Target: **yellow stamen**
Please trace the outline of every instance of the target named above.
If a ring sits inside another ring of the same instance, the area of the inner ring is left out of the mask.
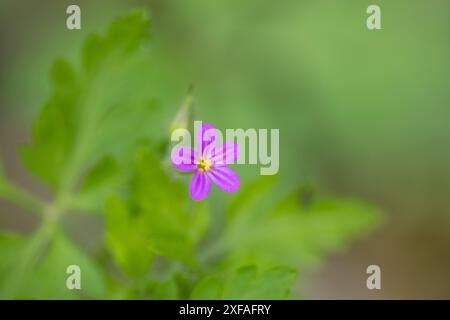
[[[197,167],[198,167],[200,172],[210,171],[212,164],[210,160],[205,159],[205,158],[203,155],[200,162],[196,162]]]

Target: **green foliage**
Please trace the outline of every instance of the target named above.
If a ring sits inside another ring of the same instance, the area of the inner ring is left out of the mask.
[[[24,246],[25,240],[18,236],[13,234],[5,233],[1,233],[0,236],[0,281],[2,290],[1,291],[2,295],[4,295],[4,287],[5,283],[9,281],[8,276],[10,275],[10,271],[14,268],[14,262],[17,258],[17,253],[22,251],[21,250]]]
[[[343,246],[350,240],[370,230],[379,219],[379,212],[375,209],[357,201],[349,200],[321,198],[302,201],[302,193],[298,190],[294,191],[282,199],[274,200],[269,203],[263,200],[270,198],[270,194],[275,188],[273,178],[262,177],[260,181],[248,186],[241,194],[246,198],[237,198],[231,204],[228,211],[229,225],[224,234],[220,249],[228,254],[227,263],[237,264],[248,263],[255,263],[272,265],[281,263],[286,265],[308,267],[315,264],[326,254]]]
[[[109,198],[106,208],[106,238],[107,244],[119,266],[130,276],[140,277],[146,274],[153,259],[153,254],[148,244],[148,234],[146,231],[146,226],[140,221],[140,217],[133,217],[124,203],[120,198]]]
[[[284,299],[289,297],[290,289],[294,283],[296,278],[296,271],[286,267],[275,267],[263,272],[259,273],[256,266],[253,265],[240,268],[225,279],[221,281],[217,277],[208,276],[200,280],[193,289],[191,299],[238,299],[247,300],[270,299]]]
[[[51,243],[45,256],[37,266],[35,270],[31,272],[32,277],[28,280],[24,282],[23,293],[19,296],[27,298],[46,298],[50,299],[65,298],[77,298],[76,291],[67,290],[66,284],[67,274],[62,271],[67,269],[68,266],[73,265],[79,266],[82,274],[82,288],[81,295],[87,297],[102,297],[106,292],[105,280],[102,272],[95,262],[68,239],[59,234]]]
[[[178,298],[179,296],[179,290],[176,282],[175,279],[169,279],[171,280],[156,283],[154,287],[153,287],[151,291],[152,293],[151,297],[154,299],[161,300],[173,300]]]
[[[311,266],[331,251],[342,247],[351,240],[370,230],[379,219],[376,210],[356,201],[304,197],[298,190],[281,199],[275,195],[275,179],[266,177],[249,184],[245,183],[227,207],[211,214],[207,202],[196,203],[189,198],[187,184],[181,179],[176,179],[168,162],[168,137],[157,104],[158,90],[148,87],[147,79],[153,70],[151,55],[145,45],[148,39],[149,22],[142,11],[135,11],[112,23],[105,35],[90,34],[84,43],[79,66],[59,58],[51,70],[52,92],[33,123],[30,143],[21,150],[22,159],[27,169],[55,192],[52,202],[44,203],[8,182],[0,165],[0,196],[42,216],[42,226],[30,236],[0,233],[0,298],[106,298],[201,299],[287,299],[296,278],[296,269]],[[102,255],[80,249],[68,236],[59,223],[61,216],[74,212],[104,214],[104,240],[100,245]],[[82,289],[73,291],[66,289],[66,270],[69,265],[81,266]],[[192,116],[192,101],[190,96],[172,122],[185,125]]]
[[[122,169],[115,159],[109,156],[106,156],[98,161],[86,174],[74,200],[72,202],[72,209],[83,212],[101,212],[104,205],[103,201],[110,191],[111,186],[118,185],[123,178],[123,171]]]
[[[155,125],[151,120],[155,111],[154,94],[145,87],[145,74],[148,70],[148,53],[139,49],[141,44],[146,41],[149,23],[142,11],[136,11],[125,17],[117,20],[112,24],[105,36],[93,34],[86,39],[82,52],[82,68],[78,71],[68,62],[61,59],[56,61],[53,66],[51,76],[53,88],[49,101],[45,104],[33,125],[32,132],[32,143],[22,149],[22,157],[27,168],[43,180],[55,191],[71,191],[80,182],[79,177],[95,163],[108,155],[122,157],[132,151],[137,139],[148,136],[148,129]]]
[[[95,262],[62,234],[57,234],[48,245],[46,252],[42,257],[30,256],[30,251],[34,249],[39,240],[35,237],[27,238],[12,234],[2,233],[0,237],[0,298],[7,298],[15,297],[29,299],[33,298],[46,299],[68,299],[77,297],[76,292],[66,289],[66,283],[67,275],[66,270],[69,265],[78,265],[82,271],[83,281],[82,294],[88,296],[104,296],[106,287],[102,272]],[[30,266],[31,262],[34,266],[31,270]]]
[[[49,100],[44,106],[35,121],[32,129],[33,145],[29,147],[24,147],[22,151],[22,157],[24,162],[28,169],[52,186],[56,188],[70,152],[70,148],[74,145],[77,118],[76,109],[80,89],[78,85],[75,72],[70,64],[63,60],[57,60],[53,65],[51,73],[51,79],[53,87],[53,93]]]
[[[144,139],[151,145],[151,140],[159,138],[157,134],[152,134],[158,127],[156,100],[157,93],[145,87],[149,71],[149,52],[142,47],[148,39],[149,22],[144,11],[138,10],[113,22],[105,35],[92,34],[87,37],[81,53],[81,67],[59,58],[53,65],[51,72],[52,91],[50,97],[39,112],[32,126],[31,143],[20,150],[26,168],[54,191],[54,200],[41,208],[40,201],[11,185],[3,176],[3,171],[0,172],[0,195],[43,215],[42,227],[32,237],[16,239],[5,238],[1,246],[11,247],[22,241],[21,249],[12,251],[17,253],[5,266],[10,268],[10,272],[5,271],[5,281],[1,281],[3,295],[7,297],[77,297],[78,293],[67,290],[63,281],[66,277],[64,264],[74,260],[71,264],[86,264],[82,267],[85,278],[95,287],[82,289],[81,296],[102,296],[104,284],[100,279],[106,275],[96,269],[95,264],[80,254],[74,245],[60,233],[46,233],[49,226],[53,228],[65,211],[101,213],[106,199],[130,174],[122,169],[133,159],[135,147]],[[21,286],[27,283],[27,293],[21,293]],[[30,270],[34,270],[32,278],[25,277]],[[34,289],[34,282],[41,284]]]
[[[143,276],[148,270],[152,255],[161,256],[181,261],[191,265],[195,265],[194,254],[194,247],[204,233],[207,226],[207,213],[203,204],[196,204],[194,209],[189,203],[184,185],[170,179],[168,175],[162,170],[160,161],[147,150],[140,150],[135,161],[135,171],[130,184],[129,197],[126,201],[116,197],[110,198],[106,209],[107,225],[107,238],[109,246],[119,263],[128,274],[135,276]]]

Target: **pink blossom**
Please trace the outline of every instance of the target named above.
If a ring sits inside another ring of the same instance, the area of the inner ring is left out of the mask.
[[[226,166],[235,162],[238,156],[238,145],[234,142],[226,142],[216,146],[217,134],[216,129],[210,124],[203,124],[197,135],[197,143],[198,149],[194,149],[187,147],[181,147],[174,150],[171,155],[172,163],[176,169],[185,172],[195,172],[190,182],[189,192],[192,199],[199,201],[203,199],[208,195],[211,188],[211,180],[220,188],[226,192],[233,192],[237,191],[240,185],[238,174]]]

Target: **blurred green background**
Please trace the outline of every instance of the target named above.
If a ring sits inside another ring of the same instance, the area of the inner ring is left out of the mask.
[[[382,13],[382,31],[369,31],[366,27],[366,8],[374,1],[356,0],[337,1],[333,0],[310,1],[288,0],[274,2],[251,0],[181,1],[18,1],[0,0],[0,151],[9,176],[28,188],[46,196],[47,192],[20,168],[16,148],[27,140],[30,122],[49,92],[48,71],[55,57],[64,56],[76,60],[82,39],[90,32],[103,29],[112,18],[137,6],[148,7],[152,21],[152,47],[154,58],[154,81],[148,85],[157,87],[169,121],[192,83],[195,88],[196,118],[213,123],[219,128],[280,128],[280,170],[281,188],[286,189],[298,184],[315,188],[321,193],[356,197],[376,205],[386,212],[386,221],[381,228],[330,258],[299,285],[309,298],[450,298],[450,59],[450,2],[445,0],[377,1]],[[0,227],[25,232],[32,230],[36,224],[28,215],[6,202],[0,202]],[[365,285],[366,267],[371,264],[381,265],[382,291],[368,291]],[[65,26],[67,5],[79,4],[82,11],[82,30],[68,31]],[[258,176],[257,167],[237,170],[244,182]],[[75,232],[89,235],[95,232],[97,226],[91,226]]]

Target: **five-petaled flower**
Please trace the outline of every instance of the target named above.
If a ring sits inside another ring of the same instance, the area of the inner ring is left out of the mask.
[[[218,187],[227,192],[234,192],[239,188],[240,182],[238,175],[226,165],[236,162],[238,155],[238,145],[234,142],[226,142],[217,146],[217,131],[212,125],[204,123],[197,134],[197,149],[193,149],[189,147],[180,147],[172,151],[171,157],[172,163],[176,169],[185,172],[195,172],[190,182],[189,192],[192,199],[199,201],[205,198],[208,194],[211,188],[211,181],[215,183]]]

